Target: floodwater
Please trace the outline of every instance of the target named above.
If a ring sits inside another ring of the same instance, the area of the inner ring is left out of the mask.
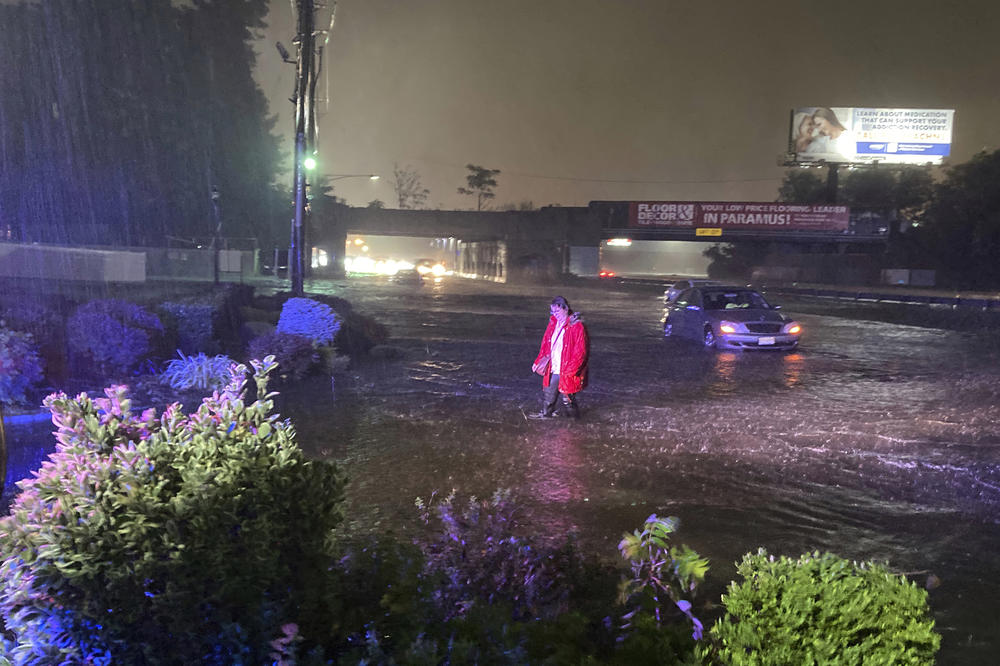
[[[930,603],[944,640],[940,664],[1000,664],[1000,352],[973,334],[811,314],[798,317],[806,329],[801,349],[795,353],[709,352],[689,342],[661,338],[661,287],[607,283],[559,287],[519,287],[454,279],[414,287],[371,278],[316,283],[310,289],[343,297],[390,328],[392,349],[339,375],[288,389],[279,398],[279,409],[296,423],[300,444],[313,455],[340,461],[350,478],[348,516],[362,526],[401,529],[415,521],[414,497],[452,490],[482,496],[498,488],[512,488],[534,532],[557,538],[573,530],[588,549],[613,558],[622,533],[639,527],[650,513],[679,516],[682,526],[675,537],[711,560],[704,602],[714,602],[735,574],[734,561],[759,547],[792,557],[813,550],[834,552],[849,559],[886,561],[921,585],[931,584]],[[548,317],[548,302],[559,292],[583,315],[591,338],[590,386],[580,395],[582,420],[530,421],[525,416],[539,407],[540,379],[529,371]],[[795,302],[785,301],[784,310],[795,316]]]

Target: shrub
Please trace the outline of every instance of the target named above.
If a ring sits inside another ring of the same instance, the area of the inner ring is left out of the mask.
[[[341,319],[330,306],[308,298],[288,298],[283,305],[277,327],[277,333],[294,334],[304,336],[318,346],[326,346],[331,345],[339,330],[341,325]]]
[[[510,491],[498,490],[489,499],[480,499],[473,496],[461,505],[456,504],[454,493],[435,501],[434,497],[426,504],[419,497],[416,502],[423,522],[430,528],[430,537],[420,543],[427,559],[428,574],[441,578],[435,594],[444,618],[449,619],[466,614],[477,604],[495,605],[503,603],[510,604],[514,619],[553,617],[566,610],[567,589],[560,585],[560,573],[540,547],[522,534],[516,519],[516,507],[510,500]]]
[[[214,390],[225,386],[231,379],[230,370],[234,362],[229,357],[222,355],[217,355],[211,358],[202,353],[195,356],[187,356],[178,350],[180,358],[170,360],[160,378],[162,382],[178,390],[186,390],[194,388],[205,390]]]
[[[258,397],[252,404],[244,404],[245,368],[239,365],[224,392],[205,399],[197,412],[185,416],[174,403],[158,419],[153,409],[134,415],[124,386],[109,387],[103,399],[55,394],[45,399],[56,426],[57,449],[32,479],[22,481],[10,515],[0,520],[0,613],[10,636],[9,655],[15,664],[56,663],[270,663],[271,642],[288,635],[286,624],[294,623],[305,641],[327,632],[322,596],[330,560],[330,531],[340,522],[343,480],[333,464],[307,460],[294,441],[294,427],[272,414],[271,394],[265,394],[272,359],[254,363]]]
[[[31,335],[6,328],[3,320],[0,320],[0,403],[21,404],[27,402],[27,392],[43,378],[42,364]]]
[[[388,329],[382,324],[368,316],[356,313],[350,313],[346,316],[333,344],[341,353],[355,355],[368,353],[374,346],[384,344],[389,338]]]
[[[118,299],[92,301],[77,308],[67,323],[67,338],[70,350],[94,362],[101,372],[119,376],[134,368],[149,355],[156,346],[163,332],[163,327],[158,317],[140,306]]]
[[[50,295],[38,300],[21,299],[15,302],[4,304],[2,317],[10,328],[25,333],[31,334],[37,347],[47,381],[51,385],[58,385],[65,381],[67,374],[67,367],[65,329],[65,319],[62,312],[70,309],[70,304]]]
[[[211,352],[219,350],[219,342],[214,339],[212,322],[215,308],[212,304],[199,303],[165,302],[158,306],[164,322],[176,337],[176,343],[178,350],[190,353],[201,350],[207,350]]]
[[[692,595],[707,573],[709,563],[686,545],[672,546],[669,542],[669,535],[678,529],[679,520],[675,517],[659,518],[653,513],[646,520],[642,529],[624,535],[618,546],[620,553],[630,566],[631,577],[624,581],[621,592],[621,600],[632,609],[625,616],[624,629],[629,630],[637,615],[647,614],[653,617],[656,626],[683,619],[689,620],[693,628],[692,638],[698,641],[702,636],[703,625],[691,612],[692,603],[685,598]]]
[[[697,641],[703,638],[703,625],[691,612],[692,604],[690,599],[703,581],[709,567],[708,562],[686,545],[675,546],[670,544],[670,535],[678,529],[679,521],[676,517],[660,518],[654,514],[648,517],[641,529],[624,535],[618,546],[621,555],[630,568],[619,589],[619,601],[624,607],[621,628],[621,645],[616,657],[622,663],[658,663],[667,664],[688,663],[693,657]]]
[[[584,594],[600,595],[599,608],[605,614],[614,598],[615,573],[594,577],[596,569],[588,565],[572,540],[556,546],[529,537],[517,519],[518,510],[508,491],[499,490],[487,499],[472,497],[457,502],[454,492],[445,498],[432,497],[427,503],[418,498],[416,503],[426,529],[416,541],[426,559],[421,582],[423,596],[431,606],[422,639],[410,644],[400,663],[553,663],[587,663],[577,658],[598,647],[600,637],[607,637],[606,647],[614,645],[613,635],[603,629],[602,615],[585,616],[569,608],[592,610],[595,606]]]
[[[252,358],[261,358],[265,356],[273,356],[278,366],[282,378],[286,379],[297,380],[303,377],[314,367],[318,360],[317,352],[312,342],[307,338],[300,335],[275,332],[254,338],[249,345],[249,353]]]
[[[761,548],[756,554],[747,553],[736,567],[744,582],[732,582],[722,599],[727,613],[709,631],[717,643],[718,657],[725,664],[795,664],[818,663],[858,664],[933,664],[941,637],[933,631],[934,621],[928,617],[927,592],[881,565],[870,562],[854,563],[829,553],[804,554],[797,561],[783,556],[776,559]]]

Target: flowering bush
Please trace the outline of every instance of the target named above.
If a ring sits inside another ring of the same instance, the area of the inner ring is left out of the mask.
[[[163,327],[159,318],[142,307],[119,299],[91,301],[77,308],[67,322],[67,338],[70,350],[85,357],[95,363],[101,372],[114,375],[122,375],[135,367],[149,355],[163,334]]]
[[[158,417],[152,409],[133,414],[125,386],[110,387],[102,400],[54,394],[45,399],[56,427],[56,450],[32,478],[20,482],[9,516],[0,519],[0,614],[7,631],[7,653],[14,664],[87,663],[269,663],[274,641],[293,622],[303,637],[316,637],[331,621],[322,613],[333,529],[339,522],[344,483],[334,464],[307,460],[294,441],[294,427],[274,415],[266,386],[273,359],[253,363],[258,398],[245,405],[245,367],[237,366],[225,391],[206,397],[197,412],[185,415],[176,403]]]
[[[43,373],[42,363],[30,334],[11,330],[5,327],[4,322],[0,319],[0,403],[14,404],[26,402],[28,390],[42,379]]]
[[[162,382],[178,390],[186,390],[194,388],[205,390],[212,389],[218,389],[226,385],[231,379],[230,370],[234,362],[226,355],[217,355],[210,358],[203,353],[188,357],[178,350],[180,358],[170,360],[160,378]]]
[[[308,298],[289,298],[283,305],[277,327],[277,333],[295,334],[304,336],[312,341],[316,346],[326,346],[331,345],[341,326],[341,319],[330,306]]]
[[[717,643],[717,657],[725,664],[881,663],[932,664],[940,645],[940,636],[934,632],[927,603],[927,592],[878,564],[850,562],[830,553],[804,554],[797,561],[786,557],[774,558],[761,548],[756,554],[748,553],[736,567],[744,582],[732,582],[722,600],[727,612],[712,628],[710,633]]]
[[[307,337],[300,335],[275,332],[256,337],[249,344],[249,355],[254,358],[261,358],[265,356],[273,356],[279,369],[281,378],[296,380],[302,378],[314,367],[318,360],[318,354],[312,342]]]

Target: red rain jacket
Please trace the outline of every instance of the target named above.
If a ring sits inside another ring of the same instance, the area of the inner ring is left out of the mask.
[[[572,394],[587,386],[588,374],[589,340],[585,326],[576,313],[571,313],[565,328],[561,359],[561,370],[558,387],[559,393]],[[551,316],[542,340],[539,352],[535,361],[536,365],[545,356],[551,356],[551,339],[556,327],[556,318]],[[543,378],[543,386],[549,386],[551,374],[551,363],[549,363]]]

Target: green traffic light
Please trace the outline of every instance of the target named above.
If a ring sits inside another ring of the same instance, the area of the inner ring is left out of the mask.
[[[303,162],[304,169],[311,170],[316,167],[316,162],[315,158],[311,157],[306,157]]]

